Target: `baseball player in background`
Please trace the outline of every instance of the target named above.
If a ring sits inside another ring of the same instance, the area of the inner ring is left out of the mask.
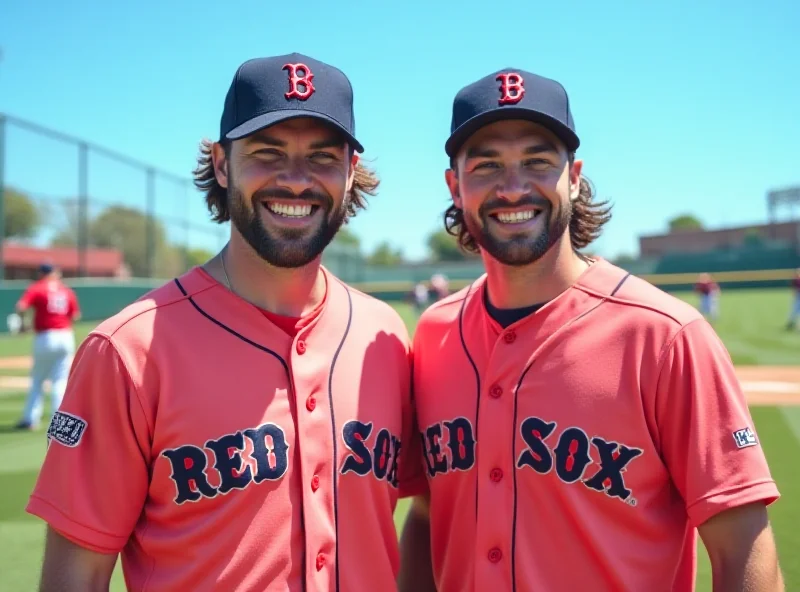
[[[798,268],[794,277],[791,282],[793,296],[792,307],[790,311],[789,319],[787,325],[787,330],[796,329],[800,320],[800,268]]]
[[[719,313],[719,302],[721,291],[719,284],[713,280],[710,274],[706,273],[701,273],[694,287],[694,291],[700,296],[700,304],[699,308],[702,315],[712,322],[718,319]]]
[[[431,289],[433,293],[435,302],[444,298],[450,295],[449,281],[448,281],[447,277],[441,274],[434,274],[431,278],[430,283]]]
[[[429,304],[430,292],[428,286],[422,281],[420,281],[415,284],[410,296],[415,311],[417,315],[421,314]]]
[[[33,314],[32,327],[34,332],[32,357],[33,361],[30,375],[31,383],[22,416],[15,428],[24,430],[38,430],[43,414],[45,381],[50,383],[51,415],[58,410],[63,398],[75,348],[74,322],[80,319],[80,309],[76,295],[72,289],[61,281],[60,271],[48,262],[39,267],[37,280],[26,289],[16,305],[16,312],[22,318],[29,309]]]
[[[168,591],[370,591],[394,588],[400,560],[393,515],[403,479],[401,453],[411,431],[410,340],[402,319],[387,304],[349,288],[320,264],[321,254],[347,219],[365,207],[367,196],[375,194],[379,179],[358,160],[363,148],[355,136],[352,84],[341,70],[307,56],[295,54],[249,60],[237,69],[225,99],[218,142],[203,141],[195,177],[215,222],[231,221],[230,241],[213,259],[157,289],[98,326],[79,347],[62,408],[50,426],[48,453],[26,510],[49,523],[42,573],[42,590],[106,590],[118,553],[129,590]]]
[[[426,476],[407,488],[418,493],[402,534],[401,590],[450,592],[479,591],[686,591],[694,589],[697,531],[710,555],[715,590],[781,591],[782,583],[766,507],[779,497],[729,355],[712,328],[696,309],[600,258],[588,258],[580,251],[597,238],[610,216],[610,207],[595,200],[576,153],[579,146],[567,93],[560,83],[518,69],[503,69],[460,89],[453,103],[452,133],[445,145],[452,164],[445,174],[453,203],[444,220],[465,248],[480,252],[487,272],[471,285],[426,309],[414,335],[414,397]]]

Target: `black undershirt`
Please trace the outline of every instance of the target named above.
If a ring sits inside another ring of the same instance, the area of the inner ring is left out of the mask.
[[[545,303],[539,303],[529,306],[519,308],[503,309],[495,307],[489,300],[488,295],[488,291],[484,289],[483,294],[484,303],[488,313],[501,327],[506,328],[516,322],[532,314],[541,308]]]

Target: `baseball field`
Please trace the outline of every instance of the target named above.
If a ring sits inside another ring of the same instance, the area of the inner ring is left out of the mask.
[[[784,329],[791,298],[789,290],[724,291],[721,300],[721,317],[715,325],[737,366],[743,387],[749,398],[757,430],[783,498],[769,509],[788,590],[800,590],[800,474],[797,470],[800,456],[800,331],[790,332]],[[12,429],[19,416],[23,404],[30,365],[31,335],[1,335],[0,340],[0,477],[3,486],[0,490],[0,590],[31,591],[36,590],[43,547],[44,528],[41,522],[25,513],[24,508],[45,451],[43,430],[37,433],[17,432]],[[710,569],[705,552],[701,547],[698,586],[700,592],[711,591]],[[398,309],[413,331],[415,316],[410,308],[398,304]],[[111,590],[125,590],[119,568],[115,574]],[[404,519],[408,504],[398,506],[396,517],[398,530]],[[93,325],[84,323],[78,327],[78,338],[82,339]],[[693,295],[680,296],[696,304]]]

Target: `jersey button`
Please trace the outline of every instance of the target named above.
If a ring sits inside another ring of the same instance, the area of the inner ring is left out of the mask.
[[[308,410],[308,411],[312,411],[316,408],[316,402],[315,397],[311,396],[307,399],[306,406]]]
[[[509,331],[511,332],[506,333],[504,337],[505,342],[508,344],[512,344],[516,339],[516,333],[513,331]]]
[[[503,471],[498,468],[494,468],[496,469],[492,469],[490,473],[490,480],[496,483],[502,480],[503,476]]]
[[[319,553],[316,558],[316,567],[318,571],[322,569],[325,563],[325,558],[323,554]]]
[[[490,550],[488,554],[488,559],[493,563],[498,563],[502,558],[502,553],[499,549],[495,547]]]
[[[299,340],[296,345],[296,349],[297,353],[301,355],[305,353],[306,349],[306,344],[304,340]]]
[[[490,392],[490,396],[493,398],[498,398],[502,395],[503,391],[502,386],[501,388],[499,385],[495,385],[491,387]]]
[[[314,492],[318,490],[319,486],[319,477],[315,474],[312,478],[311,483],[311,487]]]

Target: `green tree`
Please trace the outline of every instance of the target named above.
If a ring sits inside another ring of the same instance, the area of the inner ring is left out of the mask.
[[[623,266],[637,261],[637,258],[635,256],[628,254],[619,254],[613,261],[613,263],[619,266]]]
[[[37,204],[26,194],[13,188],[5,187],[3,192],[4,212],[4,238],[30,238],[34,236],[39,228],[42,216]]]
[[[181,252],[186,263],[187,267],[202,265],[214,256],[214,253],[208,250],[200,248],[181,248]]]
[[[764,238],[758,228],[749,228],[745,233],[743,240],[743,245],[751,247],[759,247],[763,245],[765,241]]]
[[[702,230],[704,227],[703,223],[695,216],[691,214],[682,214],[669,220],[669,228],[670,232],[686,230]]]
[[[359,248],[360,249],[361,244],[360,239],[353,231],[346,227],[342,227],[337,233],[334,239],[335,242],[342,245]]]
[[[466,259],[469,255],[462,250],[459,246],[456,238],[448,233],[445,229],[441,229],[428,236],[427,243],[431,259],[437,261],[461,261]]]
[[[375,249],[367,258],[367,262],[374,265],[389,266],[400,264],[404,260],[401,248],[394,249],[388,242],[384,241],[378,245]]]
[[[152,219],[152,235],[148,233],[148,223],[150,218],[140,210],[120,205],[114,205],[107,208],[87,223],[88,241],[90,247],[119,249],[123,254],[124,259],[134,277],[148,277],[148,251],[147,247],[148,237],[152,236],[153,260],[153,276],[158,277],[171,277],[181,272],[185,267],[183,254],[180,248],[169,244],[163,223],[157,219]],[[75,246],[77,242],[77,226],[71,224],[51,240],[54,246]]]

